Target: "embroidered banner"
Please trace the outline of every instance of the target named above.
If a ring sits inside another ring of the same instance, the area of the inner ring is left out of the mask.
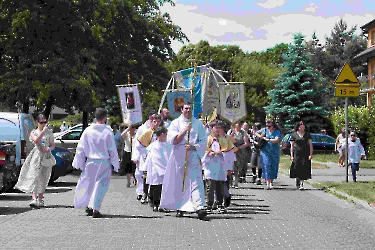
[[[169,111],[171,116],[175,118],[179,117],[181,114],[180,110],[179,108],[186,102],[191,102],[191,92],[184,89],[181,90],[175,90],[172,92],[168,92],[167,95],[167,103]]]
[[[236,122],[246,116],[246,107],[244,95],[244,84],[220,84],[219,87],[220,92],[220,96],[221,116],[232,123]]]
[[[217,75],[214,70],[209,70],[209,75],[207,81],[203,81],[203,98],[202,102],[203,104],[203,108],[202,115],[205,116],[212,114],[216,108],[216,112],[220,114],[220,108],[219,91],[219,87],[218,80],[221,80],[220,76]],[[220,74],[219,71],[218,74]]]
[[[208,78],[207,71],[207,66],[203,65],[205,66],[198,66],[196,69],[197,71],[194,90],[194,98],[193,109],[193,113],[194,117],[199,118],[199,115],[202,114],[203,109],[202,105],[203,101],[203,95],[202,86],[205,85],[205,80],[206,82]],[[179,88],[185,88],[190,89],[194,76],[194,68],[189,68],[177,72],[173,75],[176,81]]]
[[[132,86],[118,86],[118,92],[119,94],[122,111],[123,122],[128,126],[137,124],[142,123],[142,115],[141,102],[138,88],[137,84]]]

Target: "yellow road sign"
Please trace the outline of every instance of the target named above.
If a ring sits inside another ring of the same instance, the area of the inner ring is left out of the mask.
[[[359,95],[359,88],[357,87],[344,87],[338,86],[340,87],[335,87],[335,96],[338,97],[358,97]]]
[[[346,62],[342,68],[334,83],[335,86],[360,86],[360,84],[358,80],[350,66],[347,62]]]

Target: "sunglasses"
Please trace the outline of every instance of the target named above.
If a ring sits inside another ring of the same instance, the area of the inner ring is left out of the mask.
[[[355,134],[351,134],[350,136],[355,136]]]
[[[43,124],[47,124],[47,121],[42,122],[38,121],[38,123]]]

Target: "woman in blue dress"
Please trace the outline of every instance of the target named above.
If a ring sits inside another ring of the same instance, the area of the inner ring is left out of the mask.
[[[281,138],[281,133],[276,127],[275,121],[271,119],[266,121],[266,128],[262,129],[261,135],[258,137],[264,137],[267,142],[264,147],[260,150],[261,156],[261,164],[263,173],[263,177],[265,178],[267,186],[269,190],[273,188],[273,180],[277,178],[279,166],[280,152],[279,146],[279,142]]]

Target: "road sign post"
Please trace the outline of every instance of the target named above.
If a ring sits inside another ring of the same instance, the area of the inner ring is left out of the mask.
[[[349,125],[348,124],[348,97],[359,97],[359,88],[360,84],[357,78],[351,68],[347,61],[342,68],[334,83],[335,89],[335,97],[345,97],[345,137],[346,143],[345,158],[346,178],[346,182],[348,182],[348,174],[349,170],[348,165],[348,134],[349,136],[348,129]]]

